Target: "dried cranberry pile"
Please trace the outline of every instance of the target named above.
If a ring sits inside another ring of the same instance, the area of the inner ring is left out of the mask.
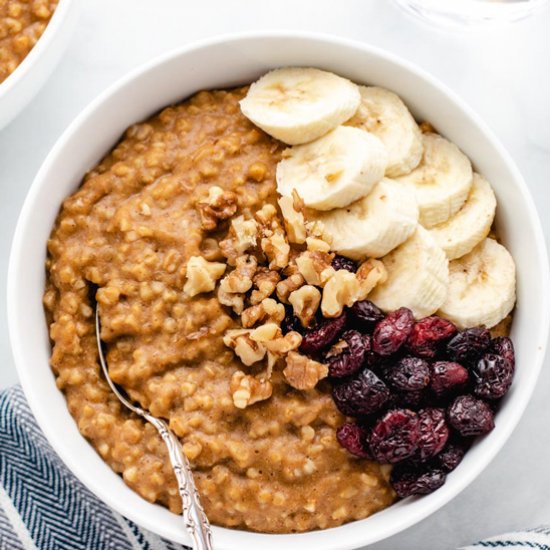
[[[337,430],[337,441],[351,453],[357,456],[395,465],[391,475],[391,482],[399,497],[430,493],[444,484],[447,474],[459,464],[474,437],[490,432],[494,426],[494,412],[499,401],[511,386],[515,364],[512,341],[506,337],[491,338],[489,331],[481,326],[460,331],[449,321],[433,315],[416,322],[410,310],[402,308],[385,315],[370,300],[355,303],[338,319],[321,319],[315,327],[304,332],[301,350],[315,358],[328,364],[335,404],[344,415],[355,418],[355,422],[347,422]],[[286,327],[296,329],[300,325],[288,317]]]

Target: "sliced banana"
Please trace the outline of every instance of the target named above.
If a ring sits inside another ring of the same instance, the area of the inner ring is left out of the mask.
[[[506,248],[490,238],[486,238],[468,254],[451,262],[449,266],[449,288],[447,298],[439,310],[438,314],[454,322],[459,328],[463,328],[484,325],[488,328],[495,326],[511,312],[514,306],[516,297],[515,292],[516,283],[515,266],[514,260]]]
[[[360,260],[366,257],[383,257],[410,237],[416,228],[418,221],[418,209],[413,191],[407,185],[384,177],[367,196],[353,203],[347,207],[320,213],[308,213],[308,219],[321,221],[332,238],[331,249],[346,257],[356,260]]]
[[[478,174],[474,173],[471,191],[466,201],[460,210],[447,221],[432,228],[430,232],[439,246],[444,250],[449,260],[461,257],[469,252],[482,241],[486,238],[490,231],[494,219],[496,207],[496,199],[493,191],[487,180]]]
[[[399,181],[411,184],[415,191],[420,211],[420,222],[424,227],[429,228],[442,223],[458,212],[467,198],[471,188],[473,175],[470,161],[455,145],[437,134],[428,133],[423,135],[423,142],[424,150],[422,159],[418,167],[408,175],[398,177]]]
[[[291,196],[294,188],[306,206],[319,210],[328,210],[345,206],[367,195],[375,184],[383,177],[387,164],[387,153],[379,139],[365,131],[347,126],[339,126],[324,136],[310,143],[289,148],[284,151],[283,158],[278,164],[276,174],[278,192],[284,196]]]
[[[388,166],[385,174],[390,177],[394,177],[410,173],[421,162],[423,148],[421,131],[405,104],[396,94],[384,88],[360,86],[361,102],[357,111],[347,124],[361,128],[374,134],[382,141],[388,152]]]
[[[410,308],[417,319],[434,314],[442,305],[446,299],[449,276],[448,261],[443,251],[423,227],[417,226],[416,230],[408,240],[382,259],[388,275],[385,282],[374,289],[368,298],[385,311],[391,311],[403,306]]]
[[[313,68],[289,67],[270,71],[251,85],[245,98],[240,102],[241,110],[246,117],[270,135],[290,145],[303,144],[317,139],[347,120],[354,114],[360,104],[360,95],[357,85],[346,79],[332,73]]]

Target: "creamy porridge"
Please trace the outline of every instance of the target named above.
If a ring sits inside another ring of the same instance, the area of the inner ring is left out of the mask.
[[[58,0],[1,0],[0,5],[0,83],[6,79],[17,67],[23,60],[34,46],[44,31],[58,4]]]

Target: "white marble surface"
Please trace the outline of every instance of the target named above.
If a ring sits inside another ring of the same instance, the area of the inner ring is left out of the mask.
[[[103,89],[132,68],[168,50],[197,39],[221,33],[263,29],[296,29],[327,32],[368,42],[395,52],[430,71],[456,91],[479,112],[499,136],[520,167],[536,200],[546,235],[550,237],[550,75],[548,70],[550,11],[510,27],[459,32],[439,31],[405,16],[386,0],[276,0],[202,0],[198,3],[175,0],[94,0],[85,3],[81,19],[68,51],[47,84],[23,113],[0,134],[0,389],[17,381],[8,341],[5,308],[5,293],[8,253],[19,209],[36,172],[55,140],[78,112]],[[550,475],[547,466],[550,460],[550,430],[546,427],[550,409],[546,394],[550,378],[548,360],[535,395],[519,427],[493,464],[466,490],[444,509],[407,531],[373,547],[377,550],[435,550],[450,549],[481,537],[522,526],[550,523]]]

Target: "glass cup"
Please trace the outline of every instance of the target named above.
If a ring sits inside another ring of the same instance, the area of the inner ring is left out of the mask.
[[[409,13],[439,25],[452,26],[471,26],[503,22],[511,22],[523,19],[535,13],[544,7],[550,5],[550,0],[394,0],[399,6]]]

